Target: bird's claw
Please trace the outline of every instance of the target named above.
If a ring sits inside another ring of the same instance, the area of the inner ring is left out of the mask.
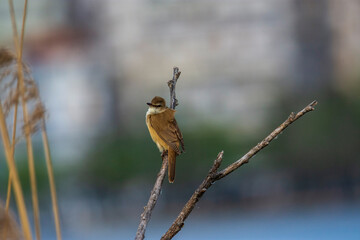
[[[163,158],[167,155],[168,152],[167,151],[163,151],[161,155],[162,159]]]

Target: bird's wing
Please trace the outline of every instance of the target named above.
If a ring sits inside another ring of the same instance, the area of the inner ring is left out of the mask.
[[[183,136],[178,126],[176,119],[174,117],[172,124],[172,125],[175,129],[176,134],[178,139],[180,142],[182,148],[182,152],[185,152],[185,148],[184,143]]]
[[[159,114],[151,115],[150,118],[150,123],[153,128],[161,139],[167,144],[178,154],[182,153],[181,152],[179,148],[179,141],[183,147],[183,142],[182,135],[178,127],[175,119],[174,116],[175,111],[170,109],[168,109],[164,112]]]

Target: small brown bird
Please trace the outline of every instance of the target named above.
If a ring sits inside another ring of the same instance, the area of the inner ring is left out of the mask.
[[[183,137],[175,119],[174,115],[176,111],[167,107],[164,99],[157,96],[152,99],[151,103],[146,104],[150,106],[146,114],[146,123],[150,134],[152,139],[156,144],[160,152],[162,152],[162,156],[168,151],[168,178],[170,183],[174,183],[175,174],[176,156],[180,154],[185,150],[184,145]],[[180,144],[182,149],[180,151]]]

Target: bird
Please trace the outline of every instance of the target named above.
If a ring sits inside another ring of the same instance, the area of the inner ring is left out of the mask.
[[[147,104],[149,107],[146,113],[146,124],[148,128],[150,135],[152,139],[156,144],[163,157],[167,152],[168,156],[168,177],[169,183],[173,183],[175,178],[176,157],[185,151],[184,140],[174,115],[176,111],[172,109],[167,107],[165,101],[162,97],[156,96]]]

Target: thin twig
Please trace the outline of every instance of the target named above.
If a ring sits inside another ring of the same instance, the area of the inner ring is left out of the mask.
[[[291,124],[298,119],[308,112],[312,111],[314,110],[314,106],[317,105],[317,101],[314,101],[311,103],[302,110],[296,114],[296,115],[292,112],[286,120],[263,140],[254,147],[246,154],[241,158],[227,167],[216,175],[214,179],[218,180],[226,176],[238,168],[242,165],[248,163],[250,159],[251,158],[258,152],[265,147],[274,139],[285,129]]]
[[[162,165],[159,172],[154,186],[151,192],[150,197],[147,204],[144,208],[144,212],[141,215],[140,221],[136,235],[135,240],[143,240],[145,237],[145,233],[148,222],[150,221],[151,215],[161,191],[162,185],[168,164],[168,158],[167,154],[162,154]],[[170,92],[170,108],[175,109],[178,104],[175,93],[175,89],[177,81],[181,73],[178,67],[173,67],[173,76],[172,80],[168,81],[168,85]]]
[[[150,195],[150,197],[147,204],[144,208],[144,212],[141,215],[141,219],[136,235],[135,239],[144,239],[147,225],[151,217],[151,215],[161,191],[162,185],[168,165],[167,156],[165,156],[163,160],[162,165],[158,174],[157,177],[156,181]]]
[[[176,96],[175,89],[177,81],[180,76],[181,72],[180,72],[178,67],[174,67],[173,70],[173,76],[172,80],[169,80],[167,84],[168,84],[170,91],[170,103],[169,105],[171,109],[175,109],[178,104],[178,99],[177,101]]]
[[[222,160],[223,155],[223,151],[219,153],[219,154],[207,176],[193,194],[190,199],[185,205],[176,219],[165,234],[160,238],[163,240],[168,240],[173,238],[182,228],[186,219],[192,211],[199,200],[206,191],[211,187],[213,183],[219,180],[228,175],[232,172],[237,169],[244,164],[249,162],[250,158],[251,158],[257,153],[264,148],[286,128],[292,123],[297,120],[305,114],[309,112],[314,110],[314,106],[317,104],[317,100],[312,102],[302,110],[296,114],[292,113],[290,115],[284,122],[265,138],[241,158],[235,162],[231,164],[223,170],[219,172],[217,172]]]

